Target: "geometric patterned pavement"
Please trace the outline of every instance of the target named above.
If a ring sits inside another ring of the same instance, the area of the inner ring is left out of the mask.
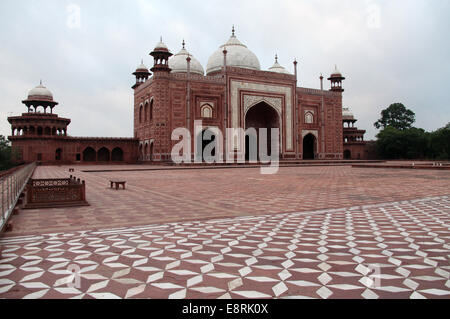
[[[450,298],[450,196],[440,196],[400,202],[307,212],[161,224],[105,230],[79,231],[30,236],[0,238],[2,253],[0,261],[0,298],[161,298],[165,299],[246,298]]]
[[[354,168],[346,166],[298,167],[282,167],[276,175],[261,175],[259,168],[205,169],[189,169],[157,171],[124,171],[88,173],[80,171],[91,168],[102,169],[158,168],[151,166],[125,166],[74,166],[75,173],[69,173],[68,166],[39,166],[34,173],[34,178],[67,178],[71,174],[86,181],[86,197],[91,206],[86,207],[45,209],[28,211],[23,209],[19,215],[11,217],[14,225],[13,231],[5,236],[16,236],[135,226],[186,221],[193,221],[274,214],[302,212],[395,202],[413,199],[448,195],[450,187],[450,171],[425,170],[377,169]],[[112,178],[126,179],[126,191],[110,190],[108,181]]]

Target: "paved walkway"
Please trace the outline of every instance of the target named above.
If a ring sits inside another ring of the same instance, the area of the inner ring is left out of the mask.
[[[90,207],[21,211],[20,215],[13,217],[14,231],[0,239],[0,298],[336,298],[450,298],[450,171],[437,171],[373,169],[353,169],[349,167],[317,167],[281,168],[278,175],[259,175],[259,169],[243,168],[237,169],[85,173],[77,166],[75,175],[87,182],[87,197]],[[68,167],[38,167],[34,177],[69,177]],[[126,191],[110,190],[108,180],[112,177],[125,178],[128,182]]]
[[[330,208],[340,208],[390,202],[448,194],[450,187],[450,171],[421,171],[378,169],[363,169],[347,167],[303,167],[281,168],[277,175],[260,175],[260,169],[254,168],[203,170],[189,170],[126,172],[86,173],[79,171],[87,167],[81,166],[76,168],[75,173],[68,173],[68,167],[39,167],[34,174],[35,178],[67,177],[71,174],[86,181],[87,189],[87,197],[90,207],[22,211],[19,216],[13,216],[14,231],[7,236],[103,228],[124,227],[159,223],[187,221],[278,213],[309,211]],[[110,190],[108,181],[112,178],[126,179],[128,188],[124,191]]]
[[[9,298],[271,298],[450,298],[450,197],[444,196],[406,202],[305,213],[281,214],[200,222],[176,223],[107,230],[73,232],[26,237],[6,238],[1,241],[3,256],[0,262],[0,297]],[[66,284],[77,283],[75,287]]]

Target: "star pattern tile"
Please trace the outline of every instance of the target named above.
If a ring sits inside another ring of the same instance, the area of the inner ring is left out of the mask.
[[[0,261],[0,298],[43,298],[162,298],[166,299],[243,298],[362,298],[370,299],[387,298],[450,298],[450,199],[447,195],[432,198],[343,209],[244,217],[216,220],[173,223],[135,227],[4,238],[0,240],[2,255]]]

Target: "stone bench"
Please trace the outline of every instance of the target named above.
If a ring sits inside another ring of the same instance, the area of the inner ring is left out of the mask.
[[[120,185],[122,185],[124,190],[126,189],[125,186],[126,185],[126,181],[120,180],[110,180],[110,188],[116,188],[114,189],[119,190]]]

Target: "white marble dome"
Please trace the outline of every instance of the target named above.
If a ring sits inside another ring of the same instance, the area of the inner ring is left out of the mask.
[[[354,115],[353,114],[348,107],[344,107],[343,110],[342,114],[344,119],[354,119]]]
[[[166,44],[162,42],[162,37],[161,37],[159,42],[156,45],[154,49],[154,51],[158,51],[162,50],[165,51],[169,51],[169,50]]]
[[[289,71],[278,63],[278,58],[276,55],[274,65],[270,68],[269,69],[270,72],[273,72],[287,74],[292,74]]]
[[[335,65],[335,69],[331,72],[331,77],[342,77],[342,73],[337,69],[337,65]]]
[[[148,72],[148,70],[147,66],[143,64],[143,60],[140,65],[136,68],[136,71],[144,71]]]
[[[53,100],[53,95],[50,90],[49,90],[44,86],[40,83],[41,84],[29,91],[28,96],[28,98],[29,100],[38,98],[40,99]]]
[[[221,46],[209,59],[206,72],[208,74],[221,70],[223,66],[224,62],[224,58],[223,51],[225,47],[227,51],[227,66],[231,66],[255,70],[261,70],[260,63],[256,55],[237,39],[234,33],[234,28],[233,33],[228,42]]]
[[[172,73],[187,73],[187,59],[189,55],[191,59],[190,64],[190,72],[195,74],[204,75],[204,70],[200,62],[196,59],[185,49],[185,45],[183,41],[183,46],[180,52],[169,58],[169,67]]]

